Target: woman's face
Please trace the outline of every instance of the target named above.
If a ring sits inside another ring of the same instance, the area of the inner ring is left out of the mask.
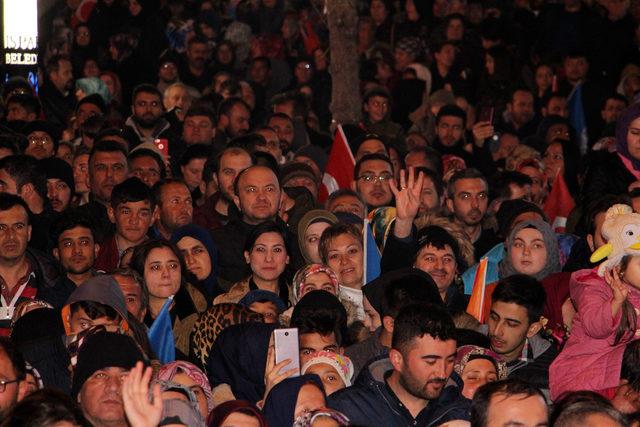
[[[340,285],[358,289],[362,287],[363,273],[363,252],[362,245],[355,237],[350,234],[345,233],[337,236],[332,240],[328,246],[327,257],[327,265],[337,274]]]
[[[547,66],[541,66],[537,68],[535,75],[535,81],[538,88],[543,91],[547,89],[552,85],[553,73],[552,69]]]
[[[182,172],[183,178],[188,187],[190,191],[194,191],[195,189],[199,187],[203,180],[203,176],[204,166],[206,162],[206,158],[194,158],[185,165],[180,167]]]
[[[144,265],[144,278],[149,290],[149,294],[154,297],[163,299],[176,294],[180,287],[181,279],[181,271],[179,259],[170,248],[166,247],[152,249],[147,256]]]
[[[245,256],[246,262],[250,264],[251,269],[254,275],[263,280],[277,280],[284,270],[289,261],[289,257],[286,250],[282,236],[278,233],[274,232],[267,232],[259,236],[255,242],[250,253],[245,251]]]
[[[469,399],[472,399],[477,389],[483,385],[488,383],[497,381],[497,374],[495,366],[491,361],[479,358],[471,361],[467,363],[462,373],[462,378],[464,382],[464,387],[462,392],[463,396]]]
[[[324,272],[317,272],[307,276],[304,282],[301,293],[298,298],[300,298],[312,291],[321,290],[326,291],[336,296],[336,289],[328,274]]]
[[[640,290],[640,256],[633,256],[629,261],[626,268],[624,272],[624,278],[625,282],[634,287]]]
[[[183,385],[191,389],[195,395],[198,401],[198,405],[200,412],[205,419],[208,415],[208,408],[206,396],[202,387],[196,383],[193,379],[183,372],[178,372],[173,376],[172,381],[178,384]]]
[[[202,242],[190,236],[186,236],[178,241],[177,245],[184,257],[187,269],[197,277],[197,279],[201,281],[206,279],[211,274],[212,268],[209,252]]]
[[[509,250],[512,263],[515,269],[519,273],[534,276],[544,269],[547,259],[547,251],[543,237],[540,231],[533,228],[524,228],[517,233],[513,243]]]
[[[346,387],[345,383],[336,371],[334,367],[326,363],[318,363],[311,366],[306,370],[305,374],[315,374],[319,376],[324,386],[325,392],[327,396]]]
[[[298,418],[306,413],[314,411],[325,406],[326,404],[324,396],[321,390],[314,384],[305,384],[299,391],[294,412],[294,419]]]
[[[326,222],[317,222],[307,227],[305,231],[304,238],[304,244],[306,251],[310,258],[313,263],[322,263],[319,253],[319,241],[323,231],[331,225]]]
[[[562,151],[562,146],[558,143],[550,144],[544,154],[545,172],[546,176],[551,179],[554,179],[558,173],[563,173],[564,169],[564,159]]]
[[[628,129],[627,136],[627,143],[629,152],[631,156],[640,161],[640,117],[639,117],[632,121]]]

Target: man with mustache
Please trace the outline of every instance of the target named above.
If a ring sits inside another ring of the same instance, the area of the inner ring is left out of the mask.
[[[488,208],[488,201],[489,197],[487,180],[477,169],[467,168],[457,172],[450,178],[447,189],[447,197],[446,204],[453,217],[454,222],[461,226],[474,245],[474,256],[476,261],[498,242],[494,232],[488,229],[483,229],[482,224]]]
[[[145,142],[153,143],[155,139],[168,139],[170,148],[172,142],[176,140],[175,136],[171,128],[170,122],[163,117],[164,111],[162,100],[162,95],[155,86],[148,84],[140,84],[133,90],[131,107],[132,115],[127,118],[124,129],[124,137],[128,141],[131,149]]]
[[[96,274],[93,268],[100,246],[95,242],[94,233],[92,229],[93,225],[92,219],[77,211],[69,211],[64,215],[59,217],[53,227],[53,234],[55,238],[56,245],[53,249],[53,255],[60,263],[66,274],[67,284],[71,291],[91,277]]]
[[[65,212],[69,207],[75,192],[75,183],[73,174],[73,170],[67,162],[59,158],[54,157],[41,160],[40,162],[45,172],[47,180],[47,197],[54,211],[59,214]]]
[[[363,156],[356,164],[354,168],[354,180],[352,183],[352,189],[358,193],[365,201],[369,210],[384,206],[394,206],[393,195],[389,187],[389,183],[393,177],[393,167],[387,155],[374,153]]]
[[[213,78],[213,74],[211,70],[208,66],[211,59],[211,50],[206,40],[198,35],[189,39],[187,43],[187,48],[185,54],[186,57],[185,66],[180,68],[180,79],[185,84],[193,87],[202,92],[207,86],[211,84]]]
[[[491,341],[491,349],[503,357],[507,365],[509,378],[518,378],[528,382],[548,393],[549,384],[549,367],[558,353],[554,345],[539,335],[542,328],[541,318],[546,300],[546,293],[541,283],[528,275],[512,275],[500,281],[493,292],[490,313],[488,321],[488,335]]]
[[[452,319],[444,308],[430,304],[420,303],[406,306],[399,313],[395,320],[389,358],[376,360],[369,365],[371,378],[362,385],[357,385],[332,394],[328,399],[328,406],[344,413],[354,425],[380,426],[439,425],[451,420],[468,420],[468,401],[461,396],[462,380],[453,371],[456,354],[456,330]]]
[[[155,223],[152,230],[154,237],[170,240],[172,233],[180,227],[192,222],[193,216],[193,201],[188,187],[181,179],[166,179],[168,180],[158,182],[152,189],[154,194],[153,200],[157,202],[157,211],[155,215]]]

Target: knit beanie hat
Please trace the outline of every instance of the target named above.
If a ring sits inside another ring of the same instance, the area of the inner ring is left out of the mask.
[[[325,171],[328,160],[328,156],[324,150],[318,146],[313,144],[307,144],[299,149],[295,152],[295,156],[302,156],[307,157],[314,161],[322,173]]]
[[[80,348],[78,354],[78,359],[73,378],[71,394],[74,399],[76,398],[87,379],[97,371],[109,367],[120,367],[128,370],[134,367],[138,361],[145,361],[145,356],[135,341],[130,337],[126,335],[110,332],[102,331],[88,337]]]
[[[73,194],[75,191],[75,182],[72,167],[65,161],[56,157],[52,157],[39,160],[44,170],[47,179],[58,179],[64,182],[71,190]]]
[[[353,364],[349,358],[340,354],[328,351],[319,351],[312,354],[310,359],[302,366],[301,373],[303,376],[311,366],[322,363],[332,366],[343,381],[346,387],[351,386],[351,382],[354,372]]]

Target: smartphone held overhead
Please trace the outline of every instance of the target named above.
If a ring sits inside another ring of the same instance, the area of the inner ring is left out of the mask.
[[[300,375],[299,355],[298,328],[288,328],[286,329],[278,329],[274,330],[275,358],[275,363],[277,364],[286,359],[290,360],[290,363],[286,366],[286,370],[294,369],[296,371],[295,375]]]

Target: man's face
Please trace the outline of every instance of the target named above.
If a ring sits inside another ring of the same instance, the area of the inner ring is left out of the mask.
[[[322,335],[316,332],[301,334],[299,338],[300,366],[304,365],[309,360],[310,360],[313,353],[319,351],[329,351],[335,353],[342,353],[342,349],[338,344],[334,333],[332,332],[328,335]]]
[[[453,282],[457,268],[456,258],[451,247],[447,245],[440,249],[430,244],[428,244],[418,252],[414,266],[415,267],[429,274],[435,282],[441,295],[445,294],[449,287]]]
[[[252,81],[261,85],[266,85],[269,78],[269,68],[266,64],[261,61],[254,61],[251,65],[249,70],[249,74]]]
[[[625,109],[626,105],[623,101],[617,99],[611,98],[607,99],[603,110],[601,111],[601,115],[603,119],[606,124],[616,122],[621,113]]]
[[[90,102],[86,102],[79,106],[76,111],[76,117],[78,126],[80,126],[89,118],[94,116],[98,116],[103,114],[98,106]]]
[[[163,110],[161,99],[157,94],[151,93],[141,92],[134,98],[132,109],[133,113],[133,117],[138,125],[143,128],[148,129],[153,128],[161,117]]]
[[[143,181],[147,186],[151,187],[160,180],[161,172],[159,164],[153,157],[147,156],[140,156],[129,161],[130,176],[136,177]]]
[[[47,196],[51,204],[54,211],[59,212],[65,211],[68,207],[71,200],[72,192],[71,188],[62,180],[54,178],[49,178],[47,181]]]
[[[356,181],[356,190],[370,207],[375,208],[390,205],[393,199],[393,195],[389,187],[389,182],[393,175],[393,171],[391,166],[388,162],[381,160],[368,160],[361,164],[359,175]]]
[[[96,152],[90,162],[89,176],[91,193],[99,200],[105,203],[110,201],[113,188],[125,180],[128,173],[127,161],[125,155],[119,151],[113,152]]]
[[[440,395],[453,370],[456,353],[456,340],[441,341],[426,334],[424,336],[414,339],[412,343],[407,343],[405,350],[401,352],[395,349],[391,350],[390,357],[395,371],[399,372],[399,383],[411,395],[421,399],[430,400],[437,399]]]
[[[387,150],[383,142],[378,139],[369,139],[362,142],[358,148],[356,153],[355,160],[357,161],[366,155],[371,154],[377,154],[388,155]]]
[[[95,242],[92,231],[86,227],[80,226],[66,230],[59,236],[57,248],[54,248],[54,255],[60,262],[66,272],[74,274],[83,274],[87,272],[92,268],[98,253],[99,247]]]
[[[176,81],[178,77],[178,69],[176,65],[172,62],[164,62],[160,67],[158,73],[159,76],[162,81],[170,83]]]
[[[265,146],[256,146],[256,150],[266,152],[270,154],[277,160],[282,157],[282,152],[281,143],[278,135],[275,131],[268,128],[264,128],[256,132],[257,133],[265,138]]]
[[[569,112],[568,108],[567,99],[563,97],[554,97],[549,100],[547,107],[547,115],[555,115],[567,118],[569,117]]]
[[[122,398],[122,382],[128,371],[123,368],[115,367],[106,367],[95,372],[87,379],[81,389],[77,399],[81,409],[87,420],[93,425],[127,425]]]
[[[136,282],[133,277],[130,276],[114,275],[114,278],[118,283],[124,295],[127,311],[134,315],[134,316],[138,321],[142,322],[147,309],[143,306],[142,291],[141,285]]]
[[[7,169],[0,169],[0,192],[5,193],[16,195],[20,195],[18,191],[17,184],[16,182],[6,170]]]
[[[368,114],[369,119],[372,123],[376,123],[382,121],[386,116],[389,110],[389,101],[387,98],[380,96],[371,96],[364,105],[364,109]]]
[[[54,156],[55,146],[52,136],[45,132],[39,131],[34,131],[29,134],[28,139],[29,144],[27,146],[24,153],[30,155],[38,159],[42,159]]]
[[[250,156],[244,152],[237,154],[228,152],[221,156],[220,161],[219,170],[217,173],[217,178],[219,190],[221,194],[228,202],[232,202],[234,193],[233,184],[238,174],[243,170],[251,166],[252,162]]]
[[[500,301],[494,301],[491,306],[490,315],[488,321],[488,335],[491,341],[491,349],[502,356],[507,361],[515,360],[520,356],[528,336],[532,336],[526,308],[515,303],[508,303]]]
[[[159,207],[159,220],[167,231],[173,232],[178,228],[191,222],[193,213],[193,203],[192,198],[187,186],[181,183],[173,183],[163,186],[161,192],[161,203]]]
[[[516,395],[508,396],[502,393],[498,393],[491,397],[487,410],[487,426],[509,426],[536,427],[544,427],[548,426],[548,416],[546,403],[542,397],[537,395],[529,396],[523,395]]]
[[[454,46],[450,44],[446,44],[448,45],[443,46],[440,52],[436,52],[435,55],[436,62],[440,65],[446,68],[452,67],[455,61],[456,55],[456,50]]]
[[[425,178],[423,182],[423,186],[421,191],[419,213],[424,214],[437,209],[441,206],[441,200],[436,188],[433,182],[433,180],[425,176]]]
[[[15,102],[10,102],[7,107],[7,113],[6,118],[7,122],[15,121],[19,120],[24,121],[32,121],[36,119],[35,114],[33,113],[29,113],[22,105]]]
[[[195,188],[198,188],[203,181],[203,173],[205,164],[207,159],[205,158],[193,158],[185,165],[180,167],[184,182],[186,183],[190,190],[195,190]]]
[[[197,69],[202,69],[206,64],[209,58],[210,51],[206,43],[193,43],[188,47],[186,54],[190,66]]]
[[[395,70],[401,72],[409,65],[415,60],[415,56],[411,54],[404,50],[396,48],[394,51],[394,66]]]
[[[578,57],[576,58],[569,58],[565,59],[564,64],[564,68],[567,80],[571,83],[576,83],[586,78],[588,70],[588,63],[585,57]]]
[[[187,145],[200,144],[210,144],[212,139],[214,136],[215,129],[211,120],[208,116],[190,116],[185,118],[183,128],[182,138]]]
[[[455,116],[442,116],[439,120],[436,126],[436,134],[440,142],[446,147],[450,147],[456,144],[462,137],[464,130],[464,123],[462,118]]]
[[[523,126],[534,118],[534,102],[533,95],[527,91],[516,91],[513,96],[511,103],[508,104],[508,108],[512,118],[513,122],[519,126]]]
[[[361,218],[364,218],[365,211],[365,207],[357,197],[349,194],[335,198],[327,207],[328,210],[333,213],[340,212],[344,212],[351,213]]]
[[[265,167],[254,167],[242,175],[238,183],[238,204],[243,216],[243,220],[250,224],[257,224],[276,217],[280,203],[281,191],[276,175],[269,169]]]
[[[20,382],[13,382],[5,385],[5,391],[0,394],[0,420],[4,420],[8,413],[17,403],[20,389]],[[0,380],[5,381],[12,381],[16,380],[17,373],[16,372],[11,361],[4,351],[0,351]]]
[[[153,214],[149,200],[144,201],[120,203],[115,209],[109,206],[108,211],[110,220],[115,223],[116,233],[130,243],[136,244],[144,240],[153,220]]]
[[[179,86],[170,89],[169,93],[166,94],[164,98],[164,106],[167,111],[169,111],[175,108],[178,108],[183,111],[187,111],[191,103],[191,98],[186,88]]]
[[[73,88],[73,80],[72,65],[70,61],[66,60],[61,60],[57,63],[59,64],[58,70],[50,73],[50,78],[52,82],[57,88],[61,92],[66,92]]]
[[[276,132],[280,145],[282,151],[285,152],[289,151],[294,139],[294,129],[293,124],[291,120],[280,117],[272,117],[269,121],[268,126],[274,129]]]
[[[228,135],[233,138],[246,134],[250,127],[250,112],[246,107],[240,104],[235,104],[230,111],[229,116],[225,116],[227,124],[225,130]]]
[[[488,195],[485,181],[479,178],[466,178],[455,181],[455,191],[452,199],[447,199],[447,206],[454,213],[456,220],[468,226],[476,226],[481,222],[487,210],[488,202]]]
[[[16,205],[9,209],[0,212],[0,261],[9,262],[14,262],[19,260],[23,257],[27,247],[28,242],[31,236],[31,226],[29,225],[27,212],[22,206]]]

